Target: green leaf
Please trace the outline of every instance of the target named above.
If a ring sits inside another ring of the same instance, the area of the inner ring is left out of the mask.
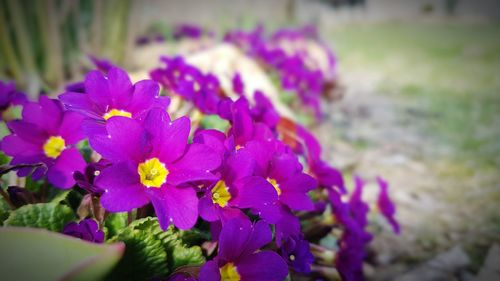
[[[119,243],[108,245],[90,243],[79,239],[41,229],[9,227],[2,227],[0,231],[0,264],[1,277],[3,281],[20,280],[101,280],[119,260],[124,250],[124,243]]]
[[[68,196],[68,194],[73,190],[61,190],[57,189],[57,192],[55,192],[49,197],[49,201],[52,203],[60,203],[65,200]],[[55,187],[54,190],[56,190]]]
[[[206,128],[215,129],[225,132],[229,125],[228,121],[225,120],[216,115],[204,115],[201,121],[201,127]]]
[[[171,264],[172,270],[181,266],[190,265],[202,265],[205,261],[201,248],[198,246],[187,247],[182,245],[177,245],[179,246],[174,247],[172,253],[172,262]]]
[[[128,214],[125,212],[121,213],[113,213],[109,214],[104,223],[104,224],[106,228],[106,237],[111,238],[118,234],[118,232],[125,228],[127,225]]]
[[[5,200],[4,198],[0,198],[0,225],[4,224],[3,223],[8,217],[10,213],[11,209],[8,204]]]
[[[169,259],[169,267],[173,272],[177,267],[187,265],[198,265],[204,263],[205,259],[199,246],[195,246],[189,247],[186,242],[188,242],[182,238],[186,238],[194,236],[192,231],[181,231],[177,229],[170,225],[166,232],[167,235],[164,241],[164,243]],[[185,234],[190,233],[192,234]]]
[[[161,230],[156,220],[152,218],[147,218],[135,221],[126,228],[121,231],[118,235],[112,238],[109,242],[123,241],[126,246],[124,256],[118,264],[106,279],[113,280],[145,280],[157,276],[166,276],[168,272],[167,263],[167,255],[162,243],[162,238],[164,234]]]
[[[54,203],[40,203],[38,204],[25,205],[11,212],[8,218],[4,222],[4,226],[16,226],[25,227],[44,228],[52,231],[59,232],[63,229],[64,225],[70,221],[75,219],[75,216],[72,210],[66,206]]]
[[[110,275],[109,279],[116,280],[120,279],[135,280],[144,280],[153,277],[159,277],[166,276],[180,266],[187,265],[198,265],[203,263],[205,259],[199,246],[189,247],[182,238],[190,236],[172,226],[165,231],[160,228],[157,218],[148,217],[133,222],[126,228],[119,232],[116,236],[109,240],[110,242],[123,241],[126,245],[126,249],[124,257]]]

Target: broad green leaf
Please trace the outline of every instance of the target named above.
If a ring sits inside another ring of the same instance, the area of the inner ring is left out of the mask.
[[[75,219],[75,216],[72,210],[66,206],[54,203],[41,203],[37,204],[32,204],[23,206],[11,212],[8,218],[4,222],[4,226],[18,226],[23,227],[44,228],[52,231],[59,232],[63,229],[64,225],[70,221]]]
[[[30,280],[46,281],[59,280],[101,280],[119,260],[125,250],[122,242],[108,245],[91,243],[72,237],[40,229],[29,228],[3,227],[0,231],[0,262],[1,281]]]
[[[184,232],[177,229],[172,226],[165,231],[160,228],[157,218],[148,217],[133,222],[126,228],[121,231],[109,241],[111,242],[122,241],[126,244],[126,249],[124,257],[113,271],[108,277],[113,280],[121,279],[138,280],[142,280],[154,277],[162,277],[174,271],[177,267],[185,265],[197,265],[202,264],[205,260],[200,247],[196,246],[190,247],[183,241],[182,236],[188,237]]]

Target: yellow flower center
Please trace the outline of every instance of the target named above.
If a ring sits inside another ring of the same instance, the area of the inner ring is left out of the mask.
[[[166,181],[167,176],[169,172],[163,163],[160,162],[158,158],[152,158],[138,165],[138,172],[140,176],[140,180],[143,185],[149,188],[150,187],[160,188]]]
[[[229,203],[227,202],[231,199],[231,195],[229,192],[228,188],[225,183],[225,182],[221,180],[216,183],[216,184],[212,189],[211,191],[212,195],[212,200],[214,204],[218,204],[220,207],[224,207]]]
[[[57,158],[62,152],[65,148],[65,142],[63,138],[59,136],[51,136],[50,139],[49,137],[43,146],[43,149],[46,156],[50,158]]]
[[[242,147],[243,146],[237,145],[236,144],[235,149],[236,151],[240,150]]]
[[[281,190],[279,186],[279,185],[276,180],[271,178],[267,178],[267,181],[273,186],[276,191],[279,197],[281,194]]]
[[[122,110],[115,109],[110,109],[106,114],[105,113],[103,117],[106,121],[107,120],[112,117],[117,116],[119,116],[131,118],[132,116],[133,115],[129,112]]]
[[[228,263],[223,266],[223,267],[219,269],[221,277],[221,281],[240,281],[241,279],[236,267],[234,264],[235,263]]]

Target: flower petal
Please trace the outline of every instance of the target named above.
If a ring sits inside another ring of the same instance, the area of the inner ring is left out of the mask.
[[[39,144],[34,144],[23,139],[17,135],[8,135],[2,140],[1,144],[1,148],[4,153],[10,156],[23,155],[42,154],[42,146]]]
[[[130,118],[117,116],[109,119],[106,123],[106,128],[109,135],[97,135],[91,136],[89,140],[91,147],[105,158],[114,162],[132,160],[138,163],[143,161],[150,152],[151,148],[146,134],[139,122]]]
[[[102,73],[98,71],[90,71],[86,76],[84,84],[85,84],[85,90],[89,97],[91,101],[100,105],[107,111],[107,107],[111,102],[111,95],[110,97],[108,82]]]
[[[270,251],[263,251],[247,256],[236,263],[237,270],[240,275],[242,280],[249,281],[260,281],[264,280],[269,281],[280,281],[285,279],[288,273],[288,267],[286,263],[277,253]]]
[[[70,148],[64,150],[59,156],[56,160],[54,165],[49,168],[47,175],[49,181],[57,187],[64,189],[68,189],[72,187],[75,183],[73,176],[73,174],[76,170],[82,172],[84,169],[86,164],[82,156],[76,148]]]
[[[221,281],[221,277],[218,265],[215,261],[207,261],[201,268],[199,275],[199,280],[206,281]]]
[[[73,112],[65,112],[63,116],[62,122],[59,128],[59,135],[65,140],[66,144],[74,144],[78,142],[84,138],[81,127],[84,118],[81,114]]]
[[[156,97],[159,93],[159,87],[157,83],[151,80],[143,80],[138,82],[134,85],[134,89],[131,102],[128,106],[128,110],[136,114],[140,114],[144,111],[151,108],[154,105]],[[166,110],[166,108],[163,109]]]
[[[282,188],[282,193],[279,200],[289,206],[293,210],[313,210],[314,206],[313,202],[307,194],[307,192],[316,188],[317,184],[316,180],[309,176],[303,173],[301,173],[293,176],[288,180],[280,185]]]
[[[206,145],[194,143],[194,144],[189,145],[187,152],[181,159],[168,166],[170,173],[167,179],[171,184],[176,185],[187,182],[205,180],[215,180],[216,178],[210,171],[214,170],[220,166],[221,157]]]
[[[146,187],[141,184],[139,176],[137,172],[137,165],[131,162],[120,162],[122,163],[115,164],[101,171],[100,175],[95,180],[95,185],[104,190],[105,191],[101,198],[101,203],[106,210],[113,212],[121,212],[128,211],[143,206],[149,202],[149,199],[145,191]]]
[[[185,151],[187,143],[190,130],[190,120],[186,117],[181,117],[171,122],[163,132],[161,139],[163,144],[158,154],[163,161],[163,159],[167,162],[172,162],[180,158]]]
[[[177,227],[184,230],[192,228],[196,222],[198,217],[198,200],[195,190],[189,187],[185,188],[179,188],[169,185],[165,185],[160,189],[153,189],[151,188],[147,190],[148,196],[153,204],[157,216],[160,224],[163,230],[167,229],[170,223],[172,223]]]

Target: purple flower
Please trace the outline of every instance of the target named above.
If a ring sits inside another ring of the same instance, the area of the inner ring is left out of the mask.
[[[269,99],[260,91],[258,89],[254,94],[255,105],[251,109],[251,114],[255,122],[260,122],[266,124],[270,128],[274,130],[279,122],[280,120],[280,116]]]
[[[197,39],[201,37],[202,36],[204,32],[202,28],[198,26],[191,24],[179,24],[174,27],[173,35],[174,39],[179,40],[185,38],[190,38]]]
[[[216,76],[209,74],[203,74],[200,70],[193,66],[186,63],[182,57],[162,57],[162,61],[166,67],[154,69],[150,74],[153,79],[170,91],[180,96],[186,100],[192,101],[197,108],[202,112],[206,114],[216,114],[218,110],[218,106],[221,99],[221,89],[219,81]]]
[[[121,117],[109,119],[106,123],[107,135],[95,135],[89,139],[91,147],[105,158],[113,163],[110,167],[104,169],[96,179],[95,184],[106,191],[101,198],[101,203],[106,210],[113,212],[129,211],[151,202],[154,207],[162,228],[166,229],[171,222],[180,229],[190,229],[195,223],[198,216],[198,200],[196,192],[190,183],[218,179],[211,172],[220,166],[220,156],[208,146],[199,143],[187,144],[190,128],[190,120],[185,117],[172,121],[164,110],[152,109],[142,121]]]
[[[389,196],[388,187],[388,183],[380,177],[377,177],[377,181],[380,187],[380,191],[377,202],[377,205],[380,211],[387,220],[391,225],[395,233],[398,234],[400,233],[400,227],[395,217],[396,209],[392,201]]]
[[[244,89],[244,84],[240,74],[238,73],[237,73],[233,76],[232,83],[232,87],[234,92],[240,96],[243,96],[245,92]]]
[[[349,204],[343,202],[339,193],[331,187],[327,188],[330,201],[335,220],[343,226],[343,234],[338,244],[339,248],[335,262],[336,267],[344,280],[351,281],[364,280],[362,268],[363,262],[366,256],[366,252],[365,248],[367,243],[371,241],[372,236],[363,229],[367,219],[361,216],[367,211],[366,210],[359,212],[353,208],[359,207],[361,196],[362,181],[358,181],[356,190]]]
[[[283,143],[276,140],[266,142],[262,141],[252,141],[247,143],[245,147],[249,151],[256,162],[256,170],[255,174],[266,180],[254,184],[260,188],[264,186],[270,186],[274,188],[278,196],[278,200],[273,204],[268,206],[268,210],[262,214],[265,219],[274,224],[280,217],[279,213],[275,209],[278,205],[282,204],[295,211],[304,210],[306,211],[314,209],[314,205],[307,193],[311,190],[317,187],[317,182],[310,176],[302,172],[302,166],[295,155],[289,153]]]
[[[94,184],[95,177],[96,178],[104,168],[112,164],[102,158],[99,162],[95,163],[91,163],[87,165],[83,173],[79,171],[76,171],[73,176],[78,186],[89,193],[96,196],[101,196],[105,191]]]
[[[297,272],[302,273],[310,273],[311,269],[311,265],[314,261],[314,257],[310,251],[310,247],[309,242],[299,235],[294,235],[287,238],[279,250],[279,252],[283,258],[291,268]]]
[[[66,92],[58,97],[63,102],[67,109],[81,113],[88,117],[84,125],[84,130],[88,136],[95,134],[105,134],[104,125],[108,119],[117,116],[127,117],[135,119],[145,115],[151,108],[158,108],[165,109],[168,105],[169,101],[168,97],[159,97],[159,87],[154,81],[148,80],[143,80],[133,85],[132,84],[126,72],[116,67],[110,67],[107,76],[98,71],[92,71],[87,74],[84,83],[85,89],[85,93],[75,92]]]
[[[97,243],[103,243],[104,239],[104,231],[100,230],[96,221],[92,219],[84,219],[78,223],[76,222],[71,222],[66,224],[62,232],[63,234],[75,237],[87,241]]]
[[[369,212],[369,206],[362,199],[363,190],[365,182],[359,177],[357,175],[355,178],[355,188],[351,196],[348,204],[353,218],[358,224],[361,228],[365,228],[368,223],[367,219],[367,215]]]
[[[243,148],[237,150],[225,148],[222,142],[225,138],[222,133],[213,130],[198,132],[194,140],[195,143],[203,143],[219,151],[225,155],[220,169],[217,171],[220,176],[219,180],[209,186],[200,200],[199,208],[201,217],[210,222],[218,220],[226,221],[234,217],[239,217],[244,216],[240,209],[248,208],[259,210],[267,205],[271,204],[277,199],[277,195],[273,187],[269,185],[263,185],[264,179],[253,175],[255,163],[247,150]]]
[[[106,74],[113,68],[117,68],[116,67],[110,60],[103,58],[101,58],[101,59],[91,55],[88,56],[91,61],[96,67],[97,69]]]
[[[27,99],[25,94],[20,92],[16,90],[15,84],[12,82],[8,83],[1,81],[0,82],[0,114],[4,111],[12,105],[22,105],[27,102]]]
[[[75,183],[73,176],[74,171],[83,171],[85,166],[85,162],[78,149],[73,146],[83,138],[80,128],[83,119],[81,115],[71,112],[64,112],[62,104],[57,100],[50,99],[45,96],[41,96],[39,103],[29,102],[25,104],[22,113],[23,119],[8,122],[8,127],[13,133],[2,140],[2,150],[8,155],[13,157],[11,165],[44,163],[46,165],[36,169],[32,174],[32,178],[37,181],[47,172],[48,181],[57,187],[65,189],[71,188]],[[32,168],[23,168],[18,170],[18,175],[22,177],[27,176],[30,172]]]
[[[233,219],[226,223],[223,227],[219,237],[219,245],[218,254],[212,261],[208,261],[201,269],[199,279],[203,281],[246,280],[256,280],[279,281],[284,280],[288,273],[286,262],[277,253],[267,250],[257,251],[262,247],[272,241],[272,234],[268,224],[262,221],[259,221],[253,225],[247,218],[244,219]]]

